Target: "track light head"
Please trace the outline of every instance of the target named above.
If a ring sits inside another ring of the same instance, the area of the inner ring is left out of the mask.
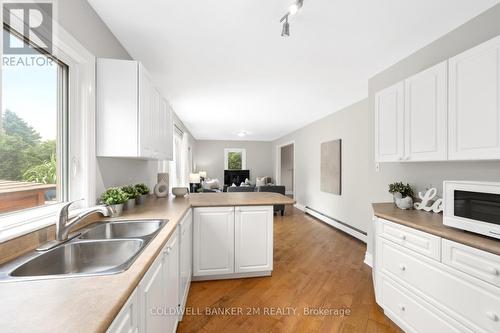
[[[283,22],[283,27],[281,36],[284,37],[289,37],[290,35],[290,26],[288,20],[288,18],[287,17],[284,23]]]

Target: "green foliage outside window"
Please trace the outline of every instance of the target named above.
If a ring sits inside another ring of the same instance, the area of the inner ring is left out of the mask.
[[[56,144],[55,140],[51,140],[41,141],[40,134],[15,113],[7,109],[0,117],[0,179],[18,181],[33,181],[51,184],[56,184]]]
[[[228,155],[228,169],[231,170],[241,170],[242,168],[242,154],[239,152],[229,152]]]

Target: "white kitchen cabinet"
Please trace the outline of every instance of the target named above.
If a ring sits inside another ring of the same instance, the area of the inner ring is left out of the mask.
[[[172,159],[171,147],[173,140],[171,129],[172,123],[172,117],[165,113],[164,99],[155,87],[147,70],[137,61],[110,59],[97,59],[97,156],[106,157],[119,157],[149,159]]]
[[[179,244],[177,231],[175,231],[150,268],[141,281],[138,287],[138,298],[140,313],[139,317],[140,325],[140,332],[146,332],[150,333],[159,332],[175,332],[177,325],[178,303],[178,295],[179,281],[178,276]]]
[[[187,298],[191,281],[192,269],[192,248],[193,244],[192,240],[193,236],[193,231],[192,212],[190,209],[179,225],[180,229],[180,248],[179,255],[180,259],[179,261],[180,265],[179,272],[179,301],[178,301],[181,312],[180,319],[182,318],[182,312],[185,308]]]
[[[405,102],[404,113],[405,124],[404,128],[405,140],[404,138],[405,146],[403,160],[410,161],[438,161],[447,159],[447,60],[419,73],[405,80]]]
[[[135,333],[139,332],[139,318],[138,309],[139,305],[137,295],[137,290],[135,290],[114,320],[106,332],[111,333]]]
[[[404,81],[393,86],[386,88],[375,95],[375,145],[376,161],[381,162],[393,162],[402,160],[404,156]]]
[[[207,208],[194,208],[193,253],[193,276],[205,276],[230,274],[234,273],[234,207],[211,207]]]
[[[272,271],[273,267],[273,206],[243,206],[241,207],[235,207],[235,273],[242,273],[264,271]]]
[[[500,159],[500,56],[500,36],[477,46],[449,59],[449,159],[454,160]]]

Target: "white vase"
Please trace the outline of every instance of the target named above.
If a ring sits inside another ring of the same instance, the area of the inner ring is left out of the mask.
[[[413,206],[413,200],[410,196],[402,197],[401,193],[394,193],[394,200],[397,207],[404,210],[411,209]]]
[[[159,198],[166,197],[168,194],[169,189],[168,178],[168,173],[158,173],[157,178],[158,183],[155,185],[154,190],[154,194]]]

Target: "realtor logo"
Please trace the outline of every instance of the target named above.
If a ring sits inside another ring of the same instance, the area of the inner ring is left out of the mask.
[[[3,7],[3,17],[4,23],[11,34],[18,35],[22,42],[4,35],[3,44],[4,54],[27,54],[52,53],[53,8],[53,4],[45,2],[33,2],[29,3],[23,2],[4,2]]]

